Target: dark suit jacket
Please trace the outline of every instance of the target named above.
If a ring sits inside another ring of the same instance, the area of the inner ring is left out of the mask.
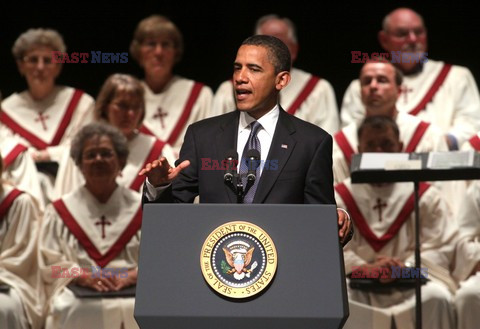
[[[253,203],[290,204],[312,203],[321,204],[335,204],[333,185],[332,162],[332,137],[321,128],[297,118],[280,109],[279,117],[267,159],[272,166],[263,170],[254,198]],[[221,163],[225,158],[227,150],[236,149],[239,118],[239,111],[235,111],[223,115],[200,121],[189,126],[187,130],[177,163],[188,159],[191,163],[172,183],[171,187],[164,191],[156,201],[164,203],[180,202],[191,203],[199,193],[201,203],[236,203],[236,195],[223,181],[224,170],[220,168],[214,168],[214,161]]]

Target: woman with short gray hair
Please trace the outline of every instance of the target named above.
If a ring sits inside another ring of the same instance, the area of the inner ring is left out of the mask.
[[[31,147],[33,156],[36,161],[57,161],[60,154],[59,146],[69,142],[78,129],[92,119],[93,103],[93,98],[80,90],[69,87],[56,85],[56,80],[62,69],[62,55],[67,50],[62,37],[57,31],[51,29],[38,28],[28,30],[19,36],[12,47],[12,53],[20,73],[26,80],[28,89],[20,93],[15,93],[5,99],[1,104],[2,111],[0,115],[0,129],[4,129],[15,135],[19,136]]]
[[[62,54],[66,52],[66,47],[61,36],[56,30],[39,28],[37,29],[30,29],[19,36],[13,45],[12,52],[20,73],[26,80],[28,89],[19,93],[14,93],[2,101],[0,113],[0,135],[2,130],[7,135],[19,137],[24,145],[29,146],[29,152],[36,162],[58,162],[65,146],[69,144],[75,133],[84,125],[91,121],[93,116],[93,98],[81,90],[56,84],[56,80],[62,69]],[[45,175],[41,176],[42,187],[46,200],[50,202],[55,176],[45,170]]]
[[[137,280],[137,272],[141,222],[141,194],[116,183],[116,179],[126,162],[128,155],[127,139],[119,130],[109,125],[100,123],[92,123],[82,128],[73,140],[70,153],[85,179],[85,184],[60,198],[47,207],[39,239],[39,262],[42,275],[45,282],[48,301],[46,329],[111,328],[139,329],[133,317],[134,294],[128,292]],[[120,290],[129,297],[117,298],[108,298]],[[83,295],[97,298],[79,298]]]

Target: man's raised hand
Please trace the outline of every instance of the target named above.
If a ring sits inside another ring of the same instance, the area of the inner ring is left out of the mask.
[[[186,168],[190,165],[190,161],[186,160],[181,163],[176,167],[171,167],[166,158],[162,157],[161,159],[155,160],[150,163],[147,163],[145,167],[139,172],[139,175],[146,175],[150,184],[151,184],[155,187],[170,184],[174,178],[176,178],[181,171]]]

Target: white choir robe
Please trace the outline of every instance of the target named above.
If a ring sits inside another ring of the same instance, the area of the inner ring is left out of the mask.
[[[43,212],[46,201],[42,192],[38,172],[32,157],[27,151],[28,149],[26,145],[21,144],[17,138],[13,137],[2,137],[0,140],[0,153],[3,159],[4,167],[1,179],[5,181],[11,183],[21,190],[26,191],[35,198],[41,211]]]
[[[413,183],[398,183],[381,186],[373,186],[369,184],[354,184],[348,179],[342,183],[335,186],[335,195],[338,206],[347,209],[352,217],[355,229],[355,234],[352,239],[344,248],[344,258],[346,273],[352,273],[352,267],[374,262],[376,257],[380,255],[399,258],[401,261],[414,263],[415,233]],[[420,199],[421,251],[422,267],[428,268],[428,277],[431,281],[422,287],[423,328],[454,329],[454,315],[451,292],[455,289],[455,284],[449,274],[449,267],[452,260],[457,227],[454,221],[450,221],[451,214],[447,205],[435,187],[422,182],[420,189]],[[415,289],[402,291],[396,290],[391,294],[379,294],[365,292],[348,287],[350,315],[344,328],[379,328],[383,329],[390,328],[391,322],[395,320],[396,328],[415,328]]]
[[[40,329],[43,324],[43,306],[45,298],[40,278],[38,274],[37,249],[38,232],[41,218],[36,200],[29,195],[18,190],[12,186],[3,184],[3,190],[0,194],[0,284],[11,286],[8,293],[0,293],[0,328],[18,329],[25,328]]]
[[[28,91],[13,94],[2,101],[1,106],[3,112],[0,116],[0,130],[6,130],[9,134],[19,136],[23,144],[30,147],[32,150],[47,150],[52,161],[58,162],[60,157],[63,152],[63,147],[69,144],[73,137],[83,125],[90,123],[93,119],[94,100],[91,96],[81,91],[70,87],[62,86],[56,86],[52,93],[45,100],[35,102]]]
[[[123,186],[128,187],[139,192],[145,179],[143,176],[138,176],[138,173],[144,168],[146,164],[163,156],[167,159],[172,166],[176,159],[174,152],[171,146],[163,142],[152,136],[140,133],[132,139],[128,141],[128,145],[129,153],[126,165],[123,169],[121,174],[117,179],[117,183]],[[70,151],[68,148],[64,153],[59,164],[59,168],[57,174],[54,191],[56,198],[59,198],[80,186],[84,185],[85,181],[82,174],[70,156]]]
[[[395,104],[400,112],[410,112],[417,108],[421,111],[417,115],[423,120],[433,123],[442,129],[445,134],[451,134],[456,137],[459,147],[471,136],[480,130],[480,100],[478,88],[470,71],[464,67],[452,65],[442,83],[436,86],[435,82],[441,83],[442,71],[444,63],[440,61],[434,61],[429,59],[424,65],[421,72],[405,76],[402,85],[402,93]],[[342,125],[345,126],[353,122],[359,122],[365,117],[365,109],[361,101],[359,80],[357,79],[351,82],[344,95],[341,108],[341,115]],[[426,97],[432,94],[432,98]]]
[[[211,106],[213,97],[213,93],[209,86],[178,76],[174,76],[167,84],[162,92],[156,94],[150,89],[146,83],[142,83],[145,90],[145,102],[146,110],[145,117],[142,128],[140,130],[144,133],[152,135],[163,141],[165,141],[172,146],[176,157],[178,156],[188,124],[189,125],[205,118],[211,110]]]
[[[311,74],[296,68],[292,68],[291,72],[291,82],[280,93],[280,104],[288,113],[293,105],[296,109],[294,115],[306,121],[321,127],[329,133],[334,134],[339,128],[339,115],[334,91],[331,85],[327,80],[316,77]],[[233,87],[231,79],[222,83],[217,90],[214,96],[211,116],[220,115],[232,111],[236,109]]]
[[[455,301],[457,312],[458,329],[471,329],[479,327],[480,315],[477,310],[480,310],[480,272],[472,273],[475,267],[480,261],[480,181],[474,180],[468,188],[467,194],[458,214],[459,230],[460,237],[457,243],[456,249],[455,266],[452,274],[460,286],[457,291],[455,297]]]
[[[405,152],[421,152],[444,151],[448,151],[448,146],[440,129],[434,125],[425,122],[414,116],[404,113],[399,112],[395,120],[399,129],[400,139],[403,143]],[[353,122],[339,131],[333,138],[333,151],[332,149],[334,182],[338,184],[350,176],[350,163],[352,154],[358,153],[358,140],[357,131],[360,124]]]
[[[119,185],[108,201],[102,205],[84,186],[79,188],[51,204],[47,208],[39,239],[39,260],[41,273],[46,285],[46,291],[48,299],[48,309],[45,329],[122,328],[127,329],[138,328],[133,316],[134,298],[77,298],[67,286],[74,278],[53,278],[52,273],[52,265],[68,268],[70,274],[73,268],[82,268],[96,266],[116,268],[136,269],[138,265],[141,219],[141,194]],[[105,216],[108,225],[100,225],[101,216]],[[102,239],[102,232],[106,234]]]
[[[399,129],[400,139],[403,143],[404,148],[403,152],[439,152],[448,151],[448,147],[441,129],[416,117],[399,111],[395,120]],[[357,132],[358,126],[356,123],[352,123],[334,135],[332,153],[333,165],[334,183],[340,183],[350,176],[351,153],[358,153],[358,141]],[[454,214],[458,208],[458,205],[463,198],[465,191],[459,183],[447,181],[439,181],[434,183],[441,191],[447,201]]]

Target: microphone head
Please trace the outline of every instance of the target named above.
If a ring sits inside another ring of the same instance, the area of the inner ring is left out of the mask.
[[[230,160],[238,160],[238,155],[237,151],[233,149],[229,149],[225,154],[225,159]]]
[[[225,154],[225,167],[224,180],[227,182],[232,182],[234,178],[234,176],[233,172],[236,171],[236,168],[238,160],[238,155],[237,151],[233,149],[229,149]]]
[[[256,171],[260,164],[260,153],[258,150],[254,149],[251,149],[247,151],[245,160],[249,171]]]
[[[247,151],[246,156],[248,159],[252,159],[259,160],[260,158],[260,152],[258,150],[254,149],[251,149]]]

